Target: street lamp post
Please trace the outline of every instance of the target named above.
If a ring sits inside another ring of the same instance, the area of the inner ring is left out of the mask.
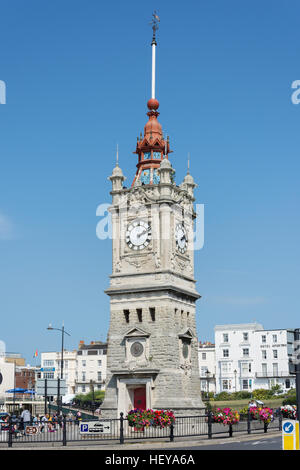
[[[60,415],[61,409],[60,390],[60,381],[61,378],[62,381],[63,377],[63,362],[64,342],[64,335],[67,334],[68,336],[72,336],[64,329],[64,324],[63,324],[61,329],[59,328],[53,328],[51,324],[50,323],[46,330],[54,330],[61,331],[62,335],[61,346],[61,369],[60,378],[58,378],[58,384],[57,389],[58,391],[57,396],[58,404],[57,402],[58,408],[58,412]]]
[[[237,371],[235,368],[234,372],[235,380],[235,393],[237,390],[237,379],[236,381],[237,377]]]
[[[16,387],[16,360],[14,360],[14,382],[13,399],[13,414],[15,414],[15,401],[16,397],[15,393]]]
[[[90,383],[90,388],[92,392],[92,413],[94,417],[95,407],[95,395],[94,386],[94,382],[91,378]]]
[[[210,373],[209,370],[206,370],[205,374],[206,373],[207,389],[207,398],[209,398],[209,377]]]

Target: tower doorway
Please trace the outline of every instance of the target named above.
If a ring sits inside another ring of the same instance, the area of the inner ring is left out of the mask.
[[[144,386],[140,386],[142,387],[135,388],[134,391],[134,408],[145,409],[146,409],[146,387]]]

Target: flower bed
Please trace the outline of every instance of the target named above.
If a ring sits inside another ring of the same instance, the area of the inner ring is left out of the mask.
[[[236,410],[232,410],[231,408],[226,408],[220,409],[222,408],[217,408],[217,409],[213,411],[212,417],[214,422],[218,423],[222,423],[224,425],[236,424],[238,423],[240,419],[240,415],[239,414]]]
[[[282,416],[283,418],[288,419],[296,419],[297,415],[297,409],[295,405],[284,405],[286,406],[281,406],[280,411],[281,409]]]
[[[169,427],[170,425],[175,423],[175,417],[172,411],[168,410],[157,410],[147,409],[145,410],[136,408],[132,410],[127,414],[127,418],[129,426],[134,427],[141,430],[146,427],[152,426],[162,428]]]

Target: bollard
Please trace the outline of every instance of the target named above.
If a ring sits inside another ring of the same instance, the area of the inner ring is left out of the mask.
[[[229,437],[232,437],[233,433],[233,428],[231,422],[229,425]]]
[[[268,425],[268,423],[264,422],[264,433],[267,433]]]
[[[120,415],[120,444],[124,444],[124,423],[123,412],[121,412]]]

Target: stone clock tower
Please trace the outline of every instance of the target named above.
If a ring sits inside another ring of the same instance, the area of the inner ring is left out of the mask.
[[[189,172],[178,187],[174,181],[174,172],[169,159],[170,150],[169,139],[164,139],[158,117],[159,104],[154,95],[154,73],[152,79],[152,98],[147,102],[149,119],[144,128],[144,135],[139,136],[135,152],[138,158],[136,175],[130,188],[122,186],[125,178],[121,169],[117,164],[109,178],[112,184],[112,204],[110,208],[113,234],[112,249],[112,271],[109,288],[105,291],[110,297],[110,324],[108,338],[106,394],[101,410],[103,418],[116,418],[122,410],[125,415],[132,408],[172,409],[176,415],[200,415],[204,408],[201,398],[198,359],[198,343],[195,318],[196,310],[196,301],[200,296],[195,289],[194,269],[193,224],[195,213],[193,208],[195,183]],[[155,71],[155,27],[152,45],[152,67]]]

